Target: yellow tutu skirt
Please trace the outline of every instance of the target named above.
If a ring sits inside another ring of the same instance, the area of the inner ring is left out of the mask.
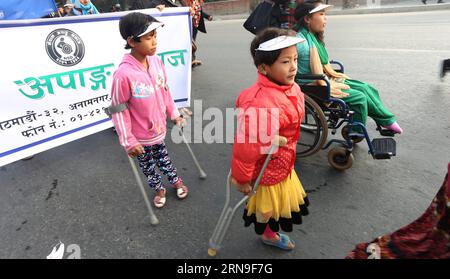
[[[256,194],[249,199],[243,217],[246,228],[253,223],[255,227],[255,233],[262,235],[268,223],[271,230],[277,232],[281,229],[286,232],[291,232],[293,228],[293,224],[302,224],[302,216],[308,215],[308,211],[309,201],[295,170],[292,170],[291,174],[285,179],[277,184],[268,186],[262,185],[258,188]]]

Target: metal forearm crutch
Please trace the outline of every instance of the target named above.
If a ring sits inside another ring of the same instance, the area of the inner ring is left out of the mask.
[[[202,179],[206,179],[207,175],[200,165],[189,144],[185,136],[183,131],[183,127],[180,127],[180,133],[182,137],[183,141],[186,145],[193,160],[198,169],[199,173],[199,177]]]
[[[145,202],[149,212],[150,218],[150,222],[152,225],[156,225],[160,223],[153,211],[149,201],[141,178],[137,168],[133,160],[130,156],[127,155],[128,158],[132,169],[139,187],[143,196]]]
[[[271,146],[268,153],[261,170],[254,184],[252,191],[238,202],[234,207],[229,206],[230,199],[231,179],[231,169],[227,178],[226,193],[225,204],[217,224],[211,237],[209,241],[209,247],[208,252],[209,256],[215,256],[217,252],[220,248],[227,231],[237,209],[253,195],[255,194],[258,188],[260,181],[267,166],[273,153],[278,146],[283,146],[287,143],[287,139],[280,136],[274,142]]]

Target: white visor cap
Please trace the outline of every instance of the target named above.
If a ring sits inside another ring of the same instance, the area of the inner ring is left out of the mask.
[[[333,7],[333,5],[321,4],[319,5],[308,13],[310,14],[315,13],[329,8],[332,7]]]
[[[260,44],[258,48],[255,50],[262,51],[272,51],[281,49],[289,47],[305,41],[304,39],[296,37],[283,35],[267,41]]]
[[[160,27],[164,26],[164,24],[163,23],[154,21],[154,22],[151,23],[144,32],[136,36],[138,37],[138,38],[147,34]]]

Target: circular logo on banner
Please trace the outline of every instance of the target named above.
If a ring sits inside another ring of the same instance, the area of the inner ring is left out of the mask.
[[[59,65],[68,67],[73,66],[77,64],[82,60],[84,56],[85,50],[84,44],[79,35],[72,31],[67,29],[58,29],[51,32],[46,38],[45,45],[47,53],[52,60]]]

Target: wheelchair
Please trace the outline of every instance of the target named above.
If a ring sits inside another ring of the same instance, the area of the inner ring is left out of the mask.
[[[352,167],[354,161],[354,157],[352,153],[355,145],[359,142],[366,140],[369,149],[368,153],[375,159],[389,159],[396,155],[396,143],[393,138],[395,133],[378,125],[376,129],[384,138],[375,138],[371,140],[365,125],[353,119],[354,112],[350,110],[349,106],[341,99],[331,97],[331,88],[329,79],[326,75],[302,74],[298,74],[296,79],[311,80],[321,80],[325,82],[326,86],[314,85],[300,85],[301,89],[305,96],[305,116],[300,127],[300,137],[297,143],[297,157],[306,157],[314,154],[321,150],[328,149],[332,144],[337,144],[337,147],[333,146],[328,152],[328,162],[336,170],[343,171]],[[344,67],[340,62],[334,61],[330,62],[337,72],[344,73]],[[330,130],[332,135],[335,135],[342,126],[341,135],[343,139],[335,139],[327,140]],[[359,133],[354,130],[359,127],[362,133]]]

